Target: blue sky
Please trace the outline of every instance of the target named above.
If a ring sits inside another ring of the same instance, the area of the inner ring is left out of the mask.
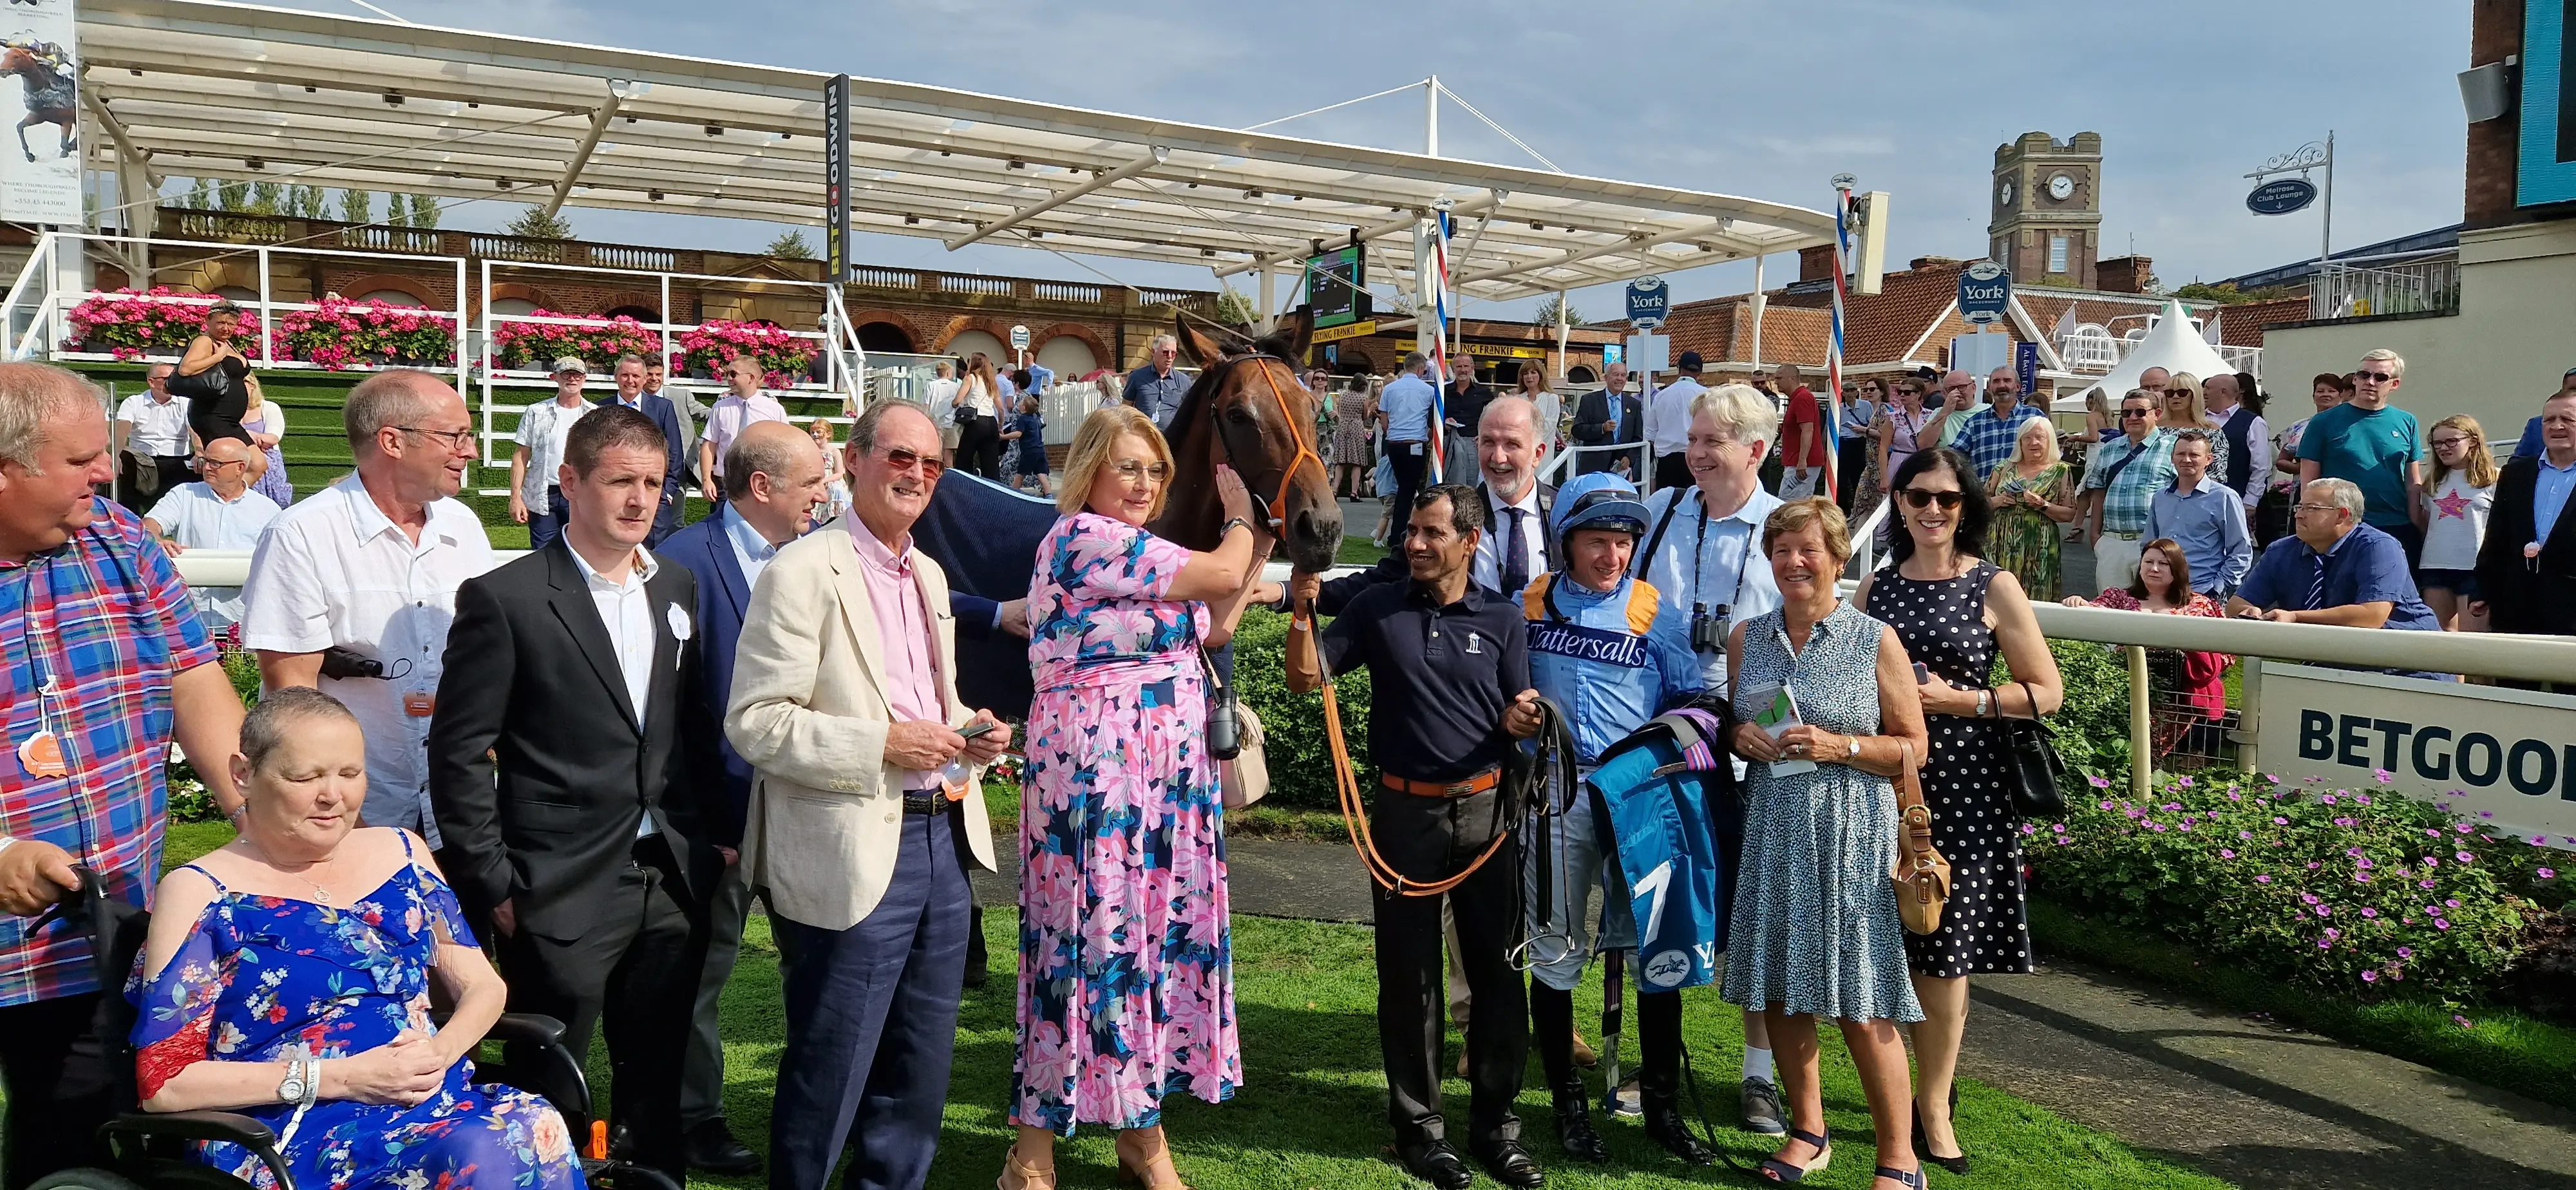
[[[2465,125],[2453,75],[2468,66],[2469,0],[2150,0],[2144,3],[1912,0],[1604,0],[1575,4],[1515,0],[1188,5],[1137,0],[923,0],[913,3],[814,4],[759,0],[378,0],[416,22],[893,78],[1231,127],[1253,124],[1439,73],[1445,83],[1567,170],[1824,207],[1836,171],[1895,195],[1891,265],[1921,254],[1982,255],[1993,148],[2027,130],[2104,136],[2104,256],[2146,253],[2168,285],[2255,270],[2316,252],[2318,212],[2263,219],[2244,210],[2245,172],[2334,128],[2339,149],[2334,244],[2344,248],[2458,221]],[[567,209],[585,237],[738,249],[767,243],[776,225]],[[1090,274],[1051,255],[996,247],[946,253],[935,240],[866,236],[857,254],[872,263],[1076,278]],[[1419,150],[1422,106],[1414,91],[1280,126],[1280,133]],[[1454,105],[1441,118],[1443,154],[1520,165],[1530,160]],[[1673,275],[1677,301],[1746,290],[1751,268],[1734,264]],[[1092,266],[1129,283],[1210,286],[1202,269],[1093,259]],[[518,208],[483,202],[452,212],[450,226],[496,227]],[[1577,294],[1576,309],[1595,318],[1616,313],[1614,290]],[[303,7],[361,14],[344,0],[295,0]],[[1771,261],[1773,284],[1796,268],[1785,256]]]

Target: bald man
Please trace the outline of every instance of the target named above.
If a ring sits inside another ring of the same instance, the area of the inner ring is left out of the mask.
[[[1978,397],[1976,379],[1966,371],[1953,369],[1941,378],[1939,415],[1928,420],[1916,437],[1919,451],[1950,445],[1968,416],[1987,407]]]
[[[206,444],[193,461],[202,480],[179,485],[162,495],[143,524],[162,540],[166,550],[175,555],[190,549],[253,550],[265,528],[283,512],[270,497],[249,489],[252,468],[262,456],[248,444],[235,439],[221,438]],[[191,598],[211,632],[230,628],[241,620],[243,604],[240,587],[192,587]]]

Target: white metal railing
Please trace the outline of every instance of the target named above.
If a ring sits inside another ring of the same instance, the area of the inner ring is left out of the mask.
[[[2332,262],[2320,267],[2311,295],[2311,317],[2319,320],[2407,313],[2455,313],[2459,310],[2460,290],[2459,260],[2455,250],[2438,254]]]
[[[2130,338],[2116,337],[2103,327],[2087,324],[2058,344],[2060,357],[2071,371],[2096,375],[2111,372],[2143,341],[2143,334]],[[2214,349],[2233,371],[2250,373],[2260,378],[2263,348],[2254,346],[2216,345]]]

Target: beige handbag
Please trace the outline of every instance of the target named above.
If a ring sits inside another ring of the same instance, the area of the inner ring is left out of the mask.
[[[1260,719],[1249,705],[1238,706],[1240,748],[1236,758],[1219,763],[1223,785],[1222,802],[1225,810],[1241,810],[1261,801],[1270,790],[1270,776],[1267,771],[1264,754],[1264,732]]]
[[[1937,932],[1951,891],[1952,869],[1932,841],[1931,816],[1924,798],[1909,742],[1901,745],[1902,765],[1894,780],[1898,826],[1896,870],[1892,873],[1904,929],[1921,936]]]

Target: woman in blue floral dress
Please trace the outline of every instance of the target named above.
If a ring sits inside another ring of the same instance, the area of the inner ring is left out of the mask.
[[[1149,418],[1115,404],[1090,414],[1075,435],[1058,504],[1064,514],[1039,547],[1028,606],[1036,695],[1028,721],[1026,786],[1021,813],[1019,1032],[1011,1116],[1020,1133],[1001,1180],[1003,1190],[1054,1185],[1053,1140],[1087,1121],[1117,1129],[1121,1168],[1151,1188],[1179,1186],[1161,1129],[1161,1098],[1182,1091],[1212,1103],[1230,1098],[1242,1078],[1233,996],[1220,775],[1204,741],[1207,694],[1198,649],[1228,641],[1267,552],[1242,484],[1222,468],[1217,479],[1228,520],[1216,551],[1196,553],[1143,528],[1160,513],[1171,470],[1170,450]]]
[[[456,898],[425,860],[425,846],[399,828],[354,829],[365,790],[364,744],[358,724],[337,701],[310,689],[288,689],[264,697],[243,725],[232,773],[248,804],[235,842],[163,878],[145,952],[127,992],[140,1012],[134,1031],[139,1089],[147,1110],[224,1109],[270,1125],[297,1187],[424,1189],[477,1187],[579,1188],[585,1185],[565,1122],[542,1098],[507,1087],[474,1084],[469,1054],[501,1010],[506,991],[465,925]],[[197,1144],[197,1158],[265,1189],[277,1182],[260,1158],[235,1144]],[[456,1008],[443,1028],[429,1019],[432,972]]]

